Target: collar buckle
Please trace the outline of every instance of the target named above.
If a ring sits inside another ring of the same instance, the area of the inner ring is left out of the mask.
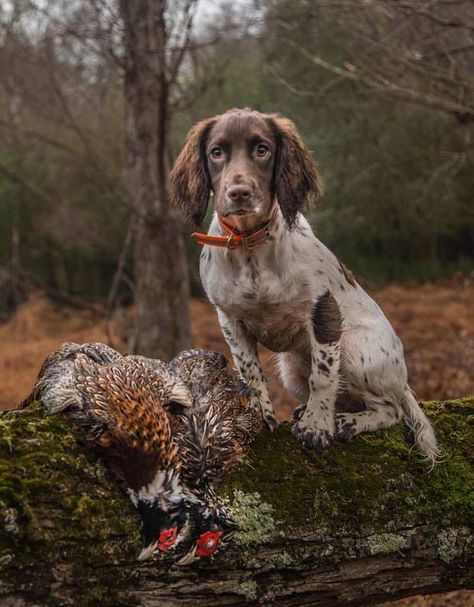
[[[247,238],[243,238],[243,248],[247,250],[247,249],[250,250],[255,248],[259,246],[268,240],[270,236],[270,225],[269,223],[260,231],[263,231],[262,237],[255,240],[252,244],[248,244],[247,240],[249,239]]]

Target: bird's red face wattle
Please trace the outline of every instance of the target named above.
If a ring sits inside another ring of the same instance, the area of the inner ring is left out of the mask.
[[[213,555],[217,549],[220,539],[222,535],[222,531],[208,531],[201,534],[198,539],[196,543],[196,550],[195,555],[201,557],[209,557]]]
[[[159,539],[157,544],[158,550],[164,552],[168,550],[173,547],[176,541],[177,535],[177,528],[178,527],[174,526],[163,530],[160,533]]]

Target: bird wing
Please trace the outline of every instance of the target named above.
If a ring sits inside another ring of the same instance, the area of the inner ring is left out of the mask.
[[[86,376],[82,389],[90,400],[91,409],[96,420],[103,425],[103,431],[98,439],[99,446],[109,450],[113,448],[117,453],[139,452],[161,467],[179,467],[179,460],[176,446],[172,441],[170,425],[161,401],[166,390],[166,383],[156,370],[138,360],[131,357],[125,357],[116,364],[96,368],[93,375]]]
[[[213,385],[218,374],[227,367],[227,359],[221,354],[216,352],[197,349],[187,350],[182,352],[169,363],[168,368],[171,373],[187,385],[193,396],[195,405],[204,398],[209,389]]]
[[[89,342],[82,344],[71,342],[65,342],[61,347],[46,357],[42,365],[31,393],[19,404],[18,408],[23,409],[36,400],[42,400],[46,394],[46,405],[49,410],[54,413],[64,409],[76,402],[71,393],[67,396],[66,392],[71,392],[75,372],[74,363],[79,356],[84,361],[90,360],[98,364],[108,364],[121,358],[121,354],[112,348],[104,344],[96,342]],[[55,388],[51,394],[51,387]]]
[[[223,478],[242,461],[252,440],[261,427],[261,417],[251,405],[252,391],[228,365],[226,359],[221,354],[200,350],[191,350],[179,354],[169,365],[174,374],[187,383],[195,399],[194,407],[186,412],[186,416],[178,416],[174,419],[170,419],[173,435],[179,445],[180,455],[183,465],[183,474],[190,483],[197,484]]]
[[[162,406],[166,406],[172,403],[177,403],[183,407],[188,408],[192,407],[194,403],[194,398],[187,383],[171,370],[168,365],[161,361],[156,359],[152,359],[137,355],[129,355],[125,358],[129,361],[132,361],[143,368],[147,369],[146,373],[150,376],[155,375],[160,381],[162,386],[161,397]]]

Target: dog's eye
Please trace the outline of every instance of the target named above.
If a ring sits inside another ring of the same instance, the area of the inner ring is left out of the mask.
[[[222,157],[223,153],[222,147],[216,146],[212,148],[210,153],[211,157],[217,159]]]
[[[270,154],[270,150],[268,146],[265,144],[261,143],[257,146],[256,150],[257,156],[261,157],[265,157],[269,155]]]

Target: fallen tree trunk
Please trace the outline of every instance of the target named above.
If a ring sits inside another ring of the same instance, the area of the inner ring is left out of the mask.
[[[336,442],[322,455],[303,449],[293,439],[286,424],[273,434],[265,432],[258,439],[249,460],[221,486],[221,493],[228,495],[241,528],[234,546],[211,562],[200,562],[186,569],[173,565],[171,559],[141,563],[134,560],[139,551],[139,520],[132,506],[101,463],[62,419],[45,415],[39,403],[24,412],[10,412],[0,415],[0,605],[142,605],[159,607],[252,605],[307,606],[332,606],[367,605],[410,594],[431,593],[474,585],[474,534],[471,526],[474,509],[474,473],[472,468],[474,399],[425,405],[434,423],[446,457],[431,473],[411,448],[403,426],[357,438],[349,443]]]

